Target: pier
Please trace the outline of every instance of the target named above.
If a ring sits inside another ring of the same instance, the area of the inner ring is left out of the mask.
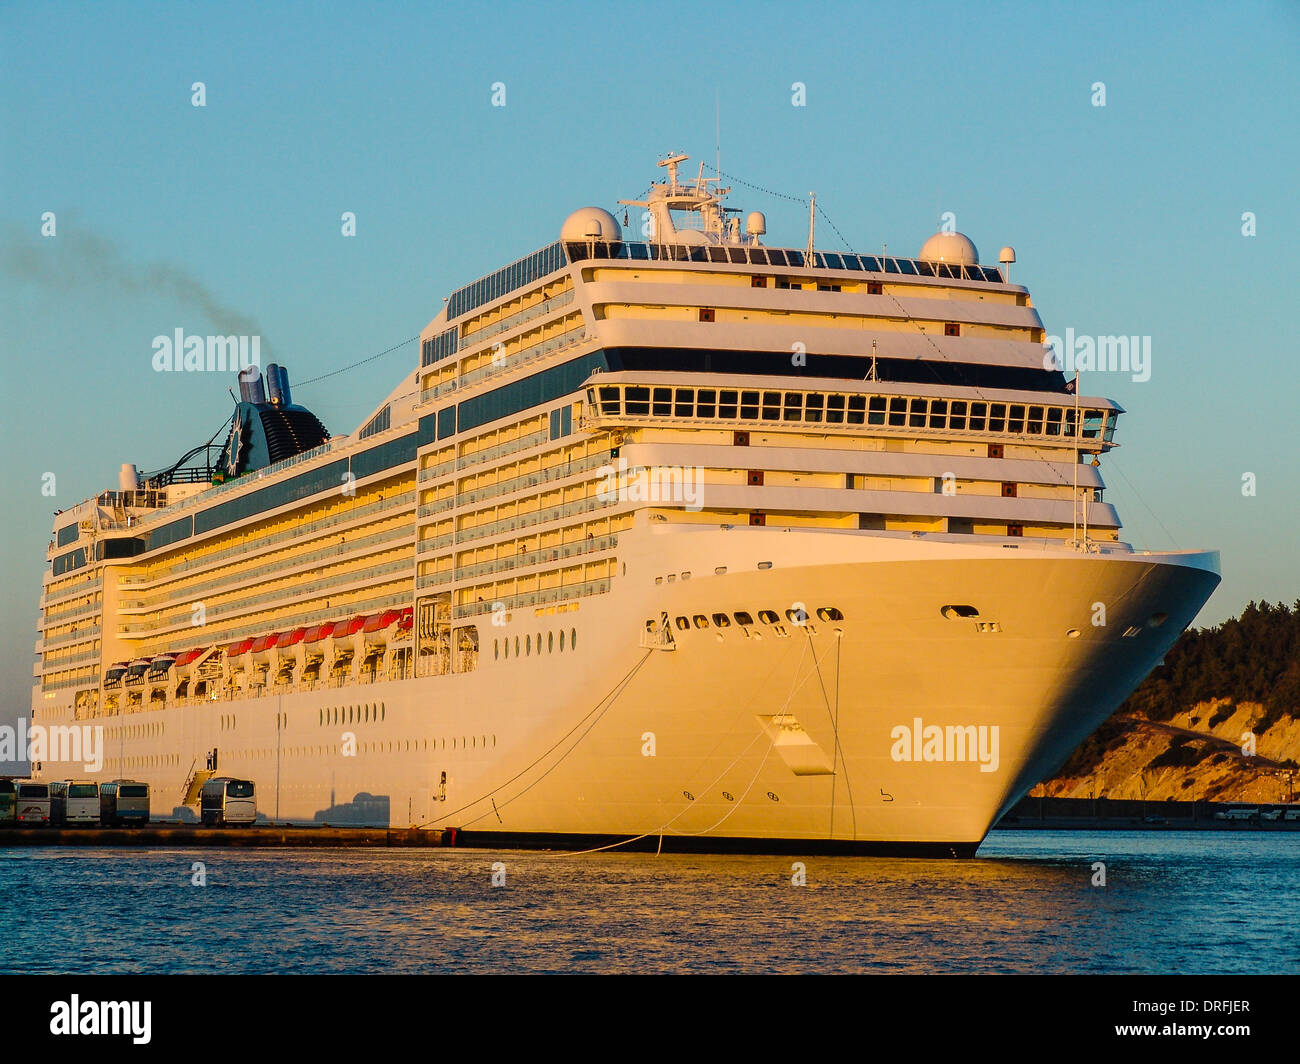
[[[139,828],[59,827],[24,828],[10,827],[0,828],[0,848],[30,846],[131,847],[237,847],[422,848],[455,845],[455,831],[441,829],[309,826],[264,824],[245,828],[212,828],[176,823],[155,823]]]

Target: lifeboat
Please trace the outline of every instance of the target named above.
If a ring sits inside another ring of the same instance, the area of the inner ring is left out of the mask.
[[[119,687],[121,684],[123,676],[128,669],[129,663],[125,662],[119,662],[107,668],[105,672],[104,685],[106,689],[113,689]]]
[[[253,640],[249,649],[253,663],[261,665],[270,665],[276,641],[279,639],[280,633],[273,634],[259,637]]]
[[[336,622],[329,622],[305,629],[301,642],[305,645],[310,646],[321,642],[331,635]]]
[[[178,676],[187,677],[192,675],[200,659],[208,652],[210,648],[195,648],[181,653],[176,659],[173,666]]]
[[[247,664],[245,656],[250,650],[254,642],[253,638],[248,638],[226,645],[223,649],[224,658],[232,670],[244,669]]]
[[[150,664],[150,659],[146,658],[132,660],[126,668],[124,680],[127,685],[141,683]]]
[[[275,648],[282,651],[295,646],[304,640],[308,629],[304,627],[299,627],[290,631],[282,633],[276,638]]]
[[[166,682],[169,672],[177,659],[177,654],[166,653],[154,657],[150,663],[147,674],[147,678],[150,683]]]
[[[359,615],[345,622],[339,622],[334,625],[331,637],[334,647],[338,650],[357,650],[365,637],[361,634],[370,618],[365,615]]]
[[[394,629],[401,617],[400,611],[392,610],[388,610],[369,616],[362,628],[367,648],[383,648],[387,643],[391,634],[390,630]]]
[[[282,633],[276,638],[274,650],[277,672],[282,673],[293,668],[299,664],[299,649],[308,630],[305,626],[296,628]]]

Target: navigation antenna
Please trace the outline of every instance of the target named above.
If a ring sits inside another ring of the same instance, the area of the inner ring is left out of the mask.
[[[811,267],[815,264],[814,255],[815,206],[816,200],[815,192],[810,192],[810,207],[808,237],[805,266]]]
[[[867,375],[864,379],[867,381],[879,381],[877,365],[877,342],[873,340],[870,366]]]

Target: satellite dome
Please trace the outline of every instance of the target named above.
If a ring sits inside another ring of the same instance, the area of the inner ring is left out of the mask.
[[[610,212],[598,207],[588,206],[575,211],[566,219],[562,227],[560,239],[565,242],[575,242],[598,241],[614,243],[621,241],[621,228],[618,222]]]
[[[923,261],[970,265],[977,264],[979,259],[977,248],[970,239],[962,234],[954,232],[939,232],[928,239],[921,249],[918,258]]]

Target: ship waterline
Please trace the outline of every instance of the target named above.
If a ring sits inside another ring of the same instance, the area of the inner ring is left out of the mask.
[[[1125,542],[1101,472],[1123,410],[1062,375],[1027,289],[1008,282],[1009,246],[987,267],[965,235],[938,232],[910,259],[767,244],[764,216],[737,217],[714,179],[681,180],[675,154],[645,200],[652,236],[629,243],[611,211],[581,207],[562,224],[560,239],[452,293],[421,333],[418,363],[351,434],[335,435],[293,398],[284,366],[245,367],[223,445],[214,437],[153,474],[123,465],[117,487],[56,516],[41,600],[32,724],[103,729],[106,778],[148,781],[159,816],[194,808],[204,782],[220,773],[256,782],[261,815],[280,821],[433,826],[488,844],[971,854],[997,817],[1060,763],[1152,670],[1219,583],[1214,552],[1144,552]],[[32,772],[44,780],[84,775],[83,766],[43,759]]]

